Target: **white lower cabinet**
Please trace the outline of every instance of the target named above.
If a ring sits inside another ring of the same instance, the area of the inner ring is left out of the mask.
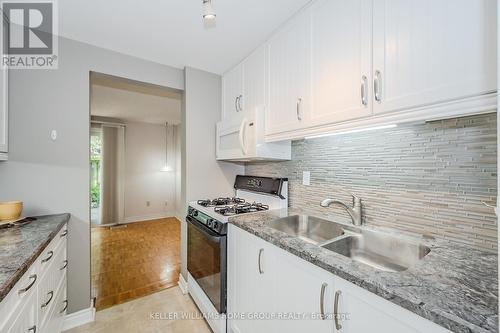
[[[450,333],[446,329],[334,275],[283,250],[233,225],[229,225],[228,241],[228,333],[301,332],[329,333],[333,332],[346,333]]]
[[[44,250],[41,254],[0,304],[0,312],[2,316],[0,320],[0,333],[56,333],[61,332],[63,320],[67,305],[66,294],[66,270],[67,266],[66,253],[66,244],[67,226],[64,226]]]

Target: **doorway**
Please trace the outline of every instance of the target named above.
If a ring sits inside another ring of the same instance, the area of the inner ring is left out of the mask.
[[[180,131],[182,92],[172,89],[93,72],[90,76],[91,115],[90,134],[90,162],[91,244],[91,272],[92,296],[95,300],[96,309],[100,310],[177,285],[180,269],[180,222],[176,217],[181,180],[180,161]]]

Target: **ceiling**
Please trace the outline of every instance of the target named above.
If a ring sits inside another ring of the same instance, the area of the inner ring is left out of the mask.
[[[91,79],[91,115],[119,119],[125,122],[139,122],[155,124],[164,124],[168,122],[172,124],[179,124],[181,121],[181,104],[182,96],[180,93],[167,88],[147,84],[109,76],[93,73]]]
[[[212,27],[205,27],[201,16],[202,0],[150,0],[146,1],[134,0],[65,0],[58,2],[59,10],[59,32],[62,36],[170,66],[181,68],[188,66],[220,74],[234,66],[271,35],[282,24],[310,0],[212,0],[217,14],[216,25]]]

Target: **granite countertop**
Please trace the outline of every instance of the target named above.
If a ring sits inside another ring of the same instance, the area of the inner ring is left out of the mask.
[[[480,251],[467,246],[440,240],[431,240],[419,238],[418,241],[430,247],[432,251],[417,264],[402,272],[389,272],[381,271],[320,247],[266,226],[266,222],[285,216],[307,213],[302,211],[289,209],[238,215],[230,218],[229,222],[309,262],[435,323],[456,333],[473,333],[498,332],[498,254]],[[397,233],[404,238],[411,238],[408,234]],[[364,226],[368,229],[377,230],[372,227]],[[314,216],[321,217],[321,215],[309,213]]]
[[[3,229],[0,229],[0,303],[7,294],[8,294],[15,284],[23,275],[37,258],[70,218],[70,214],[61,214],[57,215],[49,215],[36,217],[36,220],[25,224]]]

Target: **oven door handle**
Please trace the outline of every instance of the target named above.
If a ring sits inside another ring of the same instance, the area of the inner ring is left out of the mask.
[[[187,215],[186,219],[188,223],[189,223],[206,237],[212,241],[215,242],[219,243],[222,236],[214,232],[207,228],[202,224],[191,217]]]

